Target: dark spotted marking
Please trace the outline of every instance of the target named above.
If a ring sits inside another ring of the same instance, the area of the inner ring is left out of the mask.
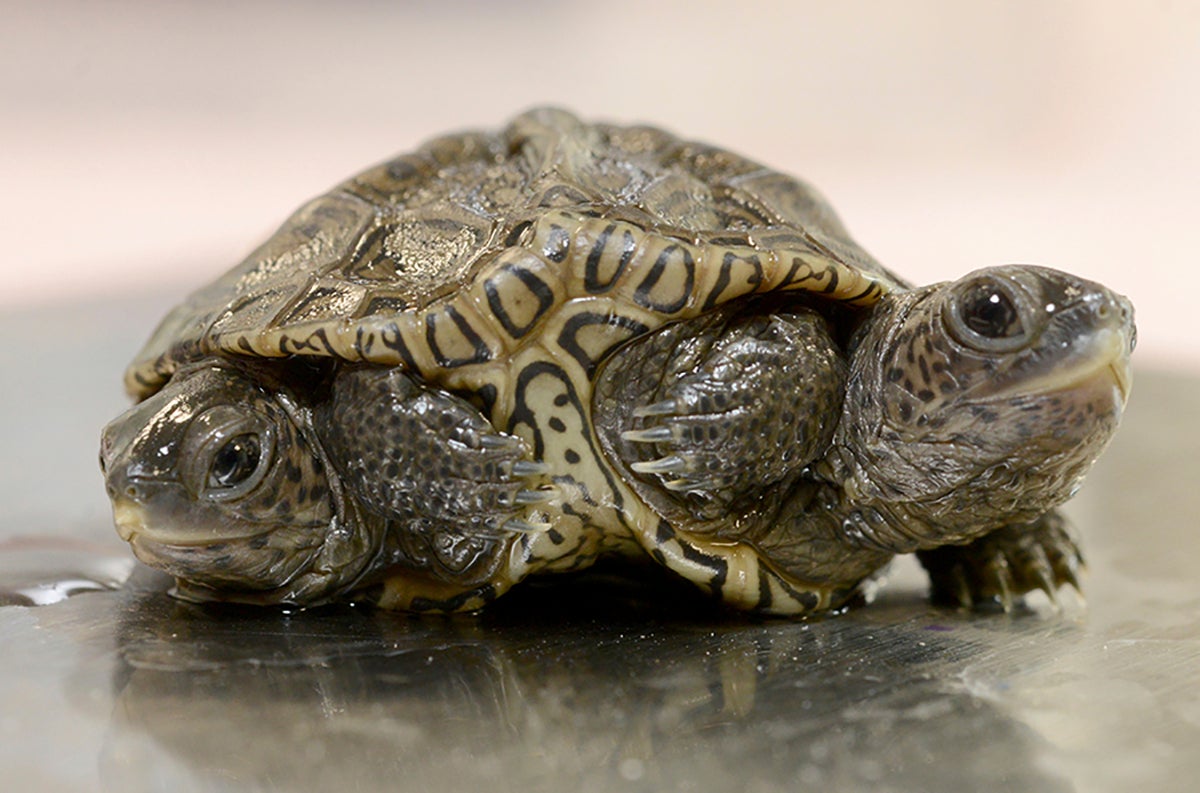
[[[485,604],[495,600],[498,596],[492,583],[487,583],[448,598],[440,599],[417,597],[412,600],[409,607],[413,612],[434,611],[458,611],[473,599],[478,598]]]
[[[438,365],[447,368],[455,368],[467,365],[485,363],[491,359],[491,351],[483,340],[474,330],[460,312],[452,306],[446,306],[445,315],[449,317],[459,331],[473,348],[473,355],[462,358],[449,358],[442,351],[437,342],[437,321],[439,314],[435,312],[426,315],[426,341]]]
[[[532,381],[540,377],[548,376],[560,383],[571,407],[586,426],[588,412],[576,391],[570,377],[561,367],[547,361],[538,361],[527,366],[518,374],[514,397],[514,407],[506,431],[510,434],[517,434],[517,427],[524,425],[531,429],[533,437],[533,459],[542,459],[545,455],[545,442],[538,417],[530,406],[527,392]],[[612,505],[619,514],[623,507],[624,500],[612,473],[607,466],[602,466],[601,471],[612,500]],[[584,433],[588,449],[593,458],[602,459],[591,433]],[[587,492],[586,483],[577,483],[580,487],[585,503],[596,505],[591,495]]]
[[[686,304],[694,288],[695,274],[695,261],[690,251],[677,244],[671,244],[661,252],[646,277],[638,286],[634,295],[634,301],[643,307],[666,314],[672,314],[681,310]],[[664,303],[655,302],[649,295],[661,279],[667,268],[670,258],[676,251],[682,252],[682,264],[686,273],[684,286],[678,299],[672,302]]]
[[[505,310],[502,299],[494,278],[487,280],[484,284],[484,289],[487,296],[489,307],[500,323],[513,339],[519,339],[531,330],[554,303],[554,294],[550,287],[533,273],[523,268],[505,265],[500,272],[515,275],[529,290],[538,301],[538,309],[526,324],[518,326]]]
[[[598,360],[593,360],[577,341],[577,335],[583,328],[594,325],[606,325],[612,327],[619,327],[629,331],[629,337],[613,339],[613,347],[631,337],[646,334],[650,330],[646,325],[634,319],[620,315],[592,313],[581,313],[571,317],[564,325],[557,341],[558,345],[585,369],[588,379],[592,378],[598,365],[604,359],[602,354]],[[610,351],[611,347],[603,352]]]
[[[409,301],[397,295],[378,295],[371,298],[361,313],[366,316],[398,314],[409,308]]]
[[[617,228],[616,224],[610,224],[600,233],[585,262],[584,282],[586,291],[592,294],[599,294],[612,289],[626,269],[636,251],[636,239],[628,229],[622,232],[622,250],[615,273],[606,282],[599,279],[599,265],[603,258],[604,251],[610,241],[611,235]]]
[[[733,263],[739,258],[732,252],[725,252],[717,280],[710,294],[703,305],[703,310],[710,310],[717,305],[724,291],[729,285],[731,281],[731,272]],[[752,256],[743,260],[753,265],[754,271],[748,282],[752,287],[751,291],[756,290],[763,280],[763,272],[761,262],[758,256]]]
[[[878,282],[872,281],[860,292],[848,298],[846,302],[855,303],[863,302],[867,298],[882,293],[883,288]]]
[[[790,268],[780,283],[781,288],[799,280],[805,280],[813,276],[813,271],[812,266],[799,257],[793,257]],[[804,275],[798,278],[798,275],[801,271],[803,267]]]
[[[836,268],[829,268],[825,271],[829,274],[829,282],[823,290],[823,293],[830,294],[834,293],[837,289],[839,282],[839,277]]]
[[[533,224],[531,220],[525,220],[513,227],[503,241],[504,247],[515,247],[522,243],[522,238],[525,234],[527,230],[531,228]]]
[[[498,395],[497,387],[489,383],[481,386],[475,389],[474,395],[478,401],[482,413],[486,416],[491,417],[495,408]]]
[[[354,348],[359,355],[364,358],[369,357],[375,341],[375,333],[368,334],[363,326],[359,326],[356,331],[355,337]]]
[[[760,567],[760,575],[770,574],[790,598],[799,603],[805,611],[811,611],[817,608],[820,603],[820,598],[815,592],[809,591],[799,590],[789,584],[786,580],[770,571],[764,567]]]
[[[392,258],[387,252],[387,239],[396,230],[393,224],[383,224],[373,229],[362,237],[343,271],[347,276],[370,280],[378,280],[378,275],[372,276],[370,272],[381,266],[385,268],[382,273],[385,278],[403,273],[403,263]]]
[[[685,559],[708,569],[713,572],[708,584],[712,593],[719,596],[728,576],[728,562],[719,556],[703,552],[689,542],[679,541]]]
[[[296,340],[285,334],[280,337],[279,348],[281,352],[287,353],[289,342],[292,348],[291,352],[300,354],[309,351],[327,355],[331,357],[339,357],[337,352],[333,348],[328,339],[326,330],[322,328],[312,333],[302,341]]]
[[[417,367],[415,359],[404,340],[396,323],[393,322],[384,327],[380,333],[380,339],[384,346],[398,353],[405,364],[411,370],[416,371]]]
[[[773,604],[774,598],[769,579],[764,569],[760,569],[758,581],[758,601],[756,605],[756,609],[765,611],[770,609]]]

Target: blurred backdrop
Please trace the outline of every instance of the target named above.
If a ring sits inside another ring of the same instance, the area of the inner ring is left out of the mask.
[[[816,183],[832,200],[859,241],[888,265],[917,281],[943,280],[987,264],[1036,261],[1096,278],[1131,296],[1139,309],[1139,363],[1200,370],[1195,239],[1200,225],[1200,3],[1038,0],[870,2],[571,0],[397,2],[0,2],[0,233],[4,241],[0,310],[8,315],[52,303],[69,308],[120,295],[160,293],[167,302],[232,265],[305,199],[364,167],[444,130],[496,125],[530,104],[559,103],[589,118],[648,122],[725,146]]]

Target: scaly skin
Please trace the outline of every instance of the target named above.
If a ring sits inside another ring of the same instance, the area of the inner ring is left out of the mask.
[[[709,320],[651,337],[622,351],[599,384],[603,404],[597,420],[608,448],[686,546],[700,547],[721,579],[715,586],[725,599],[772,611],[790,611],[792,604],[749,591],[761,583],[763,571],[746,572],[744,559],[723,547],[731,540],[751,547],[793,587],[830,606],[896,554],[920,551],[933,572],[939,598],[950,592],[965,604],[1005,603],[1028,591],[1073,583],[1079,554],[1053,509],[1071,495],[1115,431],[1128,391],[1127,357],[1132,345],[1132,316],[1127,302],[1099,286],[1049,269],[1012,267],[887,297],[850,344],[850,370],[844,394],[814,401],[797,414],[788,391],[760,391],[754,405],[738,405],[737,426],[757,428],[756,441],[769,447],[793,419],[803,427],[830,427],[832,438],[815,454],[801,455],[782,471],[779,457],[729,459],[728,466],[756,483],[737,492],[714,490],[711,481],[667,481],[680,476],[695,447],[686,425],[706,417],[689,417],[679,399],[661,402],[660,372],[673,372],[687,359],[692,380],[722,366],[717,355],[691,362],[691,347],[719,348],[710,334],[730,332]],[[980,350],[955,337],[947,317],[981,279],[1004,282],[1018,300],[1026,338],[999,343],[1000,349]],[[798,343],[787,370],[798,383],[831,377],[809,343]],[[742,392],[710,375],[700,390]],[[765,361],[778,354],[766,344],[756,352]],[[1000,558],[1011,560],[1011,574],[997,573]],[[664,561],[684,568],[686,553]],[[643,403],[613,408],[641,393]],[[658,459],[646,463],[649,446]]]
[[[1007,526],[1048,524],[1048,510],[1068,497],[1114,430],[1127,392],[1133,329],[1128,303],[1097,285],[1040,268],[1000,268],[913,292],[856,245],[815,189],[734,154],[651,128],[588,124],[559,109],[525,112],[500,131],[447,135],[354,177],[303,207],[244,261],[172,310],[127,371],[127,388],[141,402],[105,430],[102,455],[118,528],[142,559],[178,576],[181,591],[196,598],[303,604],[369,592],[390,608],[473,609],[529,574],[580,569],[603,555],[645,553],[733,607],[777,613],[805,613],[836,606],[892,554],[962,543],[963,552],[943,551],[932,570],[962,569],[967,582],[997,577],[973,574],[983,558],[1032,559]],[[608,404],[599,377],[630,382],[636,405]],[[736,421],[701,419],[711,411],[738,410]],[[1017,582],[1043,579],[1033,561]],[[1038,541],[1049,559],[1056,541]]]

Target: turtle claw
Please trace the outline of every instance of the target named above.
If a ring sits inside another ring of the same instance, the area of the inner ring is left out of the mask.
[[[630,468],[635,472],[647,474],[682,473],[691,469],[690,463],[679,455],[671,455],[651,461],[630,463]]]
[[[1060,606],[1058,599],[1054,572],[1045,550],[1040,546],[1032,546],[1025,573],[1032,587],[1045,593],[1050,602],[1057,610]]]
[[[561,494],[556,486],[547,486],[539,489],[522,489],[510,496],[505,496],[500,499],[501,506],[509,508],[544,503],[552,500]]]
[[[1076,574],[1074,570],[1068,570],[1066,577],[1067,581],[1082,597],[1083,591],[1083,587],[1080,579]]]
[[[674,492],[692,492],[709,491],[717,489],[726,485],[728,481],[722,478],[712,478],[701,480],[686,478],[681,478],[665,482],[663,483],[665,488]]]
[[[670,441],[674,439],[674,434],[670,427],[664,426],[657,426],[652,428],[633,430],[628,430],[621,433],[621,439],[629,442],[646,443],[660,443]]]
[[[1014,605],[1014,590],[1015,586],[1006,561],[1001,558],[1002,567],[998,567],[995,581],[996,593],[994,597],[998,602],[1003,612],[1007,614],[1012,612]]]
[[[512,476],[525,478],[548,474],[552,468],[547,463],[524,460],[519,460],[512,463],[511,471]]]
[[[552,500],[560,496],[560,492],[557,487],[550,486],[534,490],[526,489],[518,491],[514,498],[514,503],[520,505],[541,504]]]
[[[1044,592],[1050,602],[1055,609],[1061,608],[1053,577],[1047,571],[1038,571],[1035,575],[1034,584],[1037,589]]]
[[[1001,610],[1010,614],[1019,603],[1022,596],[1034,591],[1044,592],[1055,610],[1061,609],[1058,589],[1066,584],[1080,591],[1079,571],[1082,558],[1063,521],[1056,513],[1049,513],[1033,523],[1004,526],[964,546],[950,546],[919,552],[918,557],[930,573],[935,601],[982,610]]]
[[[1077,548],[1071,547],[1072,553],[1065,553],[1057,554],[1050,564],[1051,574],[1059,584],[1067,584],[1081,596],[1084,595],[1084,583],[1082,583],[1082,573],[1085,569],[1084,561]]]
[[[550,523],[542,522],[533,522],[518,518],[511,518],[502,523],[501,528],[505,531],[524,534],[540,534],[549,531],[552,527]]]
[[[948,576],[952,584],[953,593],[947,593],[947,599],[955,602],[959,607],[969,609],[974,606],[974,597],[972,593],[972,589],[962,566],[954,566]]]
[[[634,419],[658,416],[673,415],[679,413],[679,404],[677,400],[673,399],[667,399],[637,408],[631,413]]]

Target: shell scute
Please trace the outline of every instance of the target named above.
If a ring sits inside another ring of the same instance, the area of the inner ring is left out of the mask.
[[[538,346],[588,370],[625,337],[712,309],[739,297],[777,290],[799,290],[866,307],[899,282],[852,242],[819,194],[803,183],[716,147],[680,140],[656,127],[586,124],[563,110],[541,109],[518,116],[501,132],[446,135],[360,174],[303,207],[242,263],[170,312],[128,371],[127,386],[134,395],[147,396],[182,364],[213,352],[254,356],[323,355],[410,367],[436,380],[454,368],[453,379],[470,387],[472,366],[479,371],[479,387],[502,376],[504,358]]]
[[[496,260],[488,275],[483,278],[475,289],[477,303],[485,304],[489,313],[495,320],[507,342],[518,342],[537,328],[538,324],[563,298],[563,288],[556,269],[551,267],[544,259],[525,249],[517,248],[504,251]],[[515,344],[509,344],[510,349],[515,348]]]

